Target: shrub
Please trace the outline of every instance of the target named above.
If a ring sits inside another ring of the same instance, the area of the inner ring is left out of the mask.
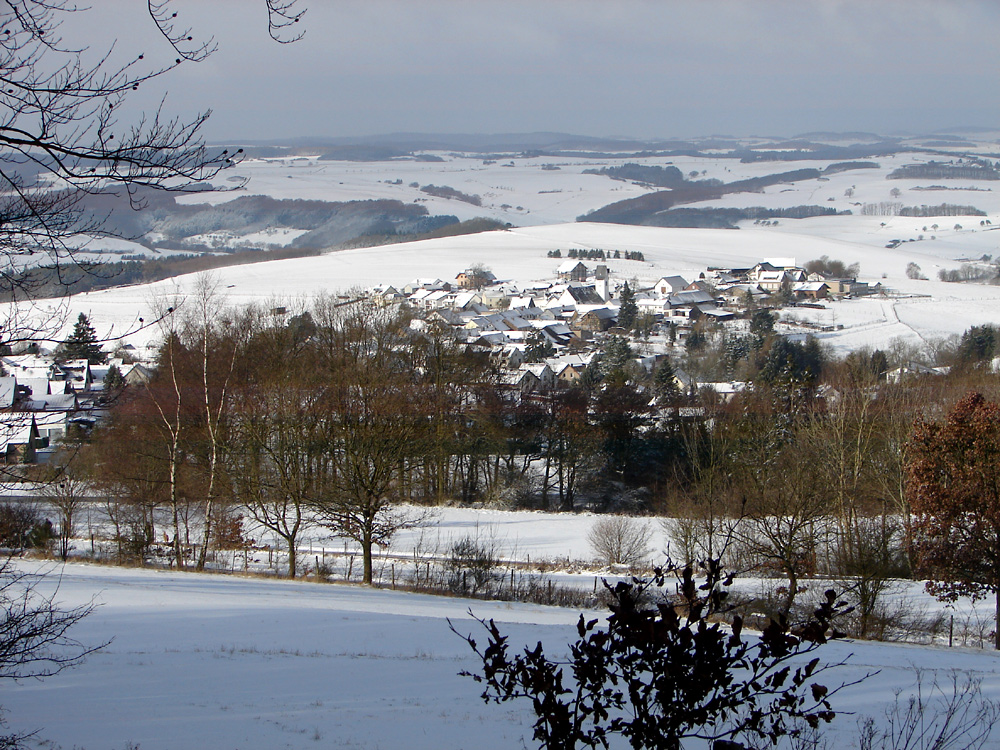
[[[0,547],[12,549],[41,548],[45,546],[55,535],[51,522],[41,517],[37,510],[33,505],[21,503],[5,503],[0,505]]]
[[[692,567],[657,569],[652,580],[605,584],[612,600],[605,628],[581,615],[577,627],[579,639],[569,645],[569,656],[554,661],[545,655],[542,643],[512,655],[509,643],[494,621],[478,620],[488,632],[488,645],[481,649],[471,635],[462,635],[482,662],[482,674],[464,672],[484,687],[483,700],[496,703],[529,698],[536,718],[533,735],[538,747],[546,750],[624,746],[618,735],[634,749],[679,750],[688,738],[714,744],[715,748],[775,745],[781,737],[802,737],[836,716],[829,699],[841,688],[829,689],[816,680],[827,667],[818,658],[802,659],[836,634],[831,632],[831,619],[844,608],[831,590],[808,620],[794,627],[784,618],[772,620],[759,635],[744,635],[742,618],[734,617],[730,629],[717,620],[727,609],[728,586],[732,580],[715,560],[703,566],[704,582],[696,581]],[[668,578],[676,580],[678,596],[670,601],[662,593]],[[659,599],[651,605],[641,603],[650,598]]]
[[[476,595],[488,595],[494,586],[502,581],[501,560],[498,542],[492,538],[484,539],[478,535],[465,537],[453,543],[449,550],[449,557],[445,564],[449,588],[456,593]]]
[[[1000,717],[1000,704],[982,696],[980,679],[967,676],[960,679],[957,673],[951,674],[950,685],[942,687],[936,678],[928,688],[923,683],[922,675],[917,672],[916,692],[903,702],[898,693],[894,703],[886,710],[884,719],[878,722],[868,716],[860,722],[859,746],[861,750],[942,750],[949,747],[958,750],[978,750],[986,746]]]
[[[650,551],[649,546],[652,536],[652,529],[649,524],[627,516],[612,516],[599,519],[593,525],[588,535],[588,541],[599,562],[606,567],[621,566],[631,568],[638,568],[647,562]]]

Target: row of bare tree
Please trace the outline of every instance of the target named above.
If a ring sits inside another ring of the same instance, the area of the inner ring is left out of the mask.
[[[225,308],[207,286],[168,321],[153,380],[120,394],[109,421],[78,454],[78,469],[106,495],[119,540],[143,547],[153,540],[153,510],[168,511],[173,558],[182,567],[192,538],[199,543],[194,566],[204,567],[209,547],[232,532],[228,511],[235,507],[281,539],[289,551],[289,576],[296,573],[295,545],[308,525],[317,522],[361,546],[365,580],[371,582],[372,550],[414,519],[399,514],[398,505],[491,500],[573,510],[580,497],[673,516],[675,550],[689,560],[730,554],[734,568],[763,566],[789,580],[781,610],[791,610],[802,579],[817,572],[854,577],[864,609],[873,609],[887,579],[913,569],[912,520],[905,483],[907,452],[915,418],[938,418],[973,385],[989,388],[991,382],[936,378],[892,385],[879,380],[878,372],[832,367],[826,385],[781,382],[699,409],[649,405],[656,385],[605,363],[580,386],[526,399],[508,387],[487,353],[460,346],[445,332],[412,321],[405,311],[329,297],[297,312],[264,307]]]
[[[969,526],[972,512],[982,524],[986,518],[1000,517],[1000,509],[988,511],[991,479],[979,468],[984,485],[966,490],[981,503],[964,509],[954,500],[943,501],[931,510],[914,478],[916,469],[931,456],[945,455],[945,448],[915,439],[914,425],[940,422],[971,389],[997,397],[998,377],[980,370],[953,377],[929,377],[896,384],[847,377],[821,391],[827,395],[790,398],[788,391],[756,389],[713,411],[710,427],[689,442],[686,479],[677,483],[664,510],[671,519],[665,523],[676,555],[688,561],[723,558],[731,568],[746,572],[763,570],[786,578],[782,601],[774,603],[778,611],[791,611],[803,580],[817,574],[848,582],[856,601],[857,635],[876,636],[885,625],[886,597],[895,579],[912,575],[955,580],[955,570],[945,571],[937,558],[953,555],[957,526]],[[977,551],[966,547],[961,554],[990,560],[995,553],[991,533],[982,532]],[[997,429],[979,436],[967,431],[969,445],[1000,440]],[[945,523],[942,507],[953,504]],[[991,593],[996,581],[986,580]]]
[[[235,506],[288,545],[290,575],[295,575],[295,545],[307,525],[316,521],[358,544],[363,552],[365,581],[371,580],[372,549],[411,521],[393,510],[400,503],[497,501],[510,504],[530,499],[544,507],[574,508],[580,484],[604,485],[603,496],[613,496],[612,488],[637,483],[655,467],[676,457],[671,431],[655,426],[649,395],[622,374],[595,375],[588,386],[527,398],[511,387],[487,351],[459,345],[451,334],[412,319],[405,310],[327,296],[298,311],[269,306],[225,307],[206,282],[201,291],[168,316],[152,380],[119,393],[108,421],[77,454],[75,474],[84,475],[111,501],[108,510],[120,540],[148,545],[153,533],[153,511],[167,509],[174,562],[182,567],[192,538],[201,545],[194,565],[202,569],[218,523]],[[202,525],[192,534],[192,518]]]

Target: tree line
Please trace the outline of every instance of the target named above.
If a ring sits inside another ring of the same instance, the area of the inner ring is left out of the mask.
[[[372,582],[372,552],[417,519],[399,508],[452,503],[573,510],[578,508],[666,516],[672,555],[685,562],[720,558],[732,568],[767,571],[788,581],[774,609],[791,613],[806,579],[817,573],[850,579],[857,602],[856,634],[875,635],[886,628],[884,595],[891,579],[923,571],[915,542],[919,522],[907,484],[914,420],[939,418],[971,388],[995,398],[997,378],[985,368],[995,349],[996,330],[979,326],[959,343],[952,375],[892,383],[884,378],[891,362],[884,352],[856,352],[836,362],[812,341],[800,345],[773,335],[761,310],[745,356],[756,362],[752,385],[729,400],[680,388],[669,358],[648,374],[637,366],[630,341],[612,335],[576,384],[542,393],[521,393],[487,350],[461,344],[446,330],[412,318],[406,310],[328,298],[291,313],[259,306],[226,309],[207,294],[187,303],[184,317],[170,316],[151,381],[121,390],[108,419],[79,451],[74,471],[102,491],[122,554],[147,552],[159,530],[168,540],[174,565],[204,567],[208,548],[230,533],[239,513],[280,538],[288,550],[288,575],[296,574],[295,546],[308,526],[317,523],[361,547],[365,582]],[[154,529],[155,510],[166,511],[167,528]]]

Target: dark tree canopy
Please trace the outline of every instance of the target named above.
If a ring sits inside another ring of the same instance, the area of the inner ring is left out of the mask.
[[[927,589],[943,600],[954,601],[961,595],[978,599],[994,595],[997,614],[1000,615],[1000,404],[988,401],[977,392],[964,397],[948,415],[944,423],[917,422],[910,442],[906,481],[907,493],[915,516],[914,541],[918,570],[930,579]],[[995,646],[1000,650],[1000,628],[997,629]]]
[[[541,331],[536,330],[531,332],[525,339],[526,346],[525,351],[525,361],[529,363],[535,363],[544,361],[547,358],[555,356],[556,350],[552,344]]]
[[[681,395],[681,392],[676,379],[676,371],[669,359],[665,358],[656,370],[654,374],[654,389],[658,398],[665,404],[671,405],[677,402]]]
[[[630,329],[635,325],[638,314],[638,307],[635,298],[635,294],[626,280],[621,292],[618,317],[617,322],[619,326],[626,329]]]
[[[628,377],[627,370],[628,366],[635,354],[627,340],[620,336],[611,336],[606,342],[600,357],[600,369],[604,378],[623,383]]]
[[[773,332],[775,324],[777,320],[777,315],[767,309],[761,309],[755,311],[751,317],[750,322],[750,332],[755,335],[762,338]]]
[[[756,382],[773,386],[779,385],[790,386],[797,384],[812,385],[817,382],[823,368],[824,356],[816,339],[810,336],[805,343],[797,343],[780,336],[773,339],[770,347],[763,351]]]
[[[533,737],[542,750],[608,747],[617,735],[635,749],[679,750],[689,738],[715,743],[716,748],[764,747],[834,719],[830,698],[839,688],[829,689],[816,680],[826,668],[818,658],[802,659],[834,635],[830,621],[844,606],[830,590],[808,621],[793,627],[787,620],[772,620],[760,634],[744,633],[742,618],[734,616],[731,630],[720,623],[718,617],[729,610],[727,587],[732,582],[716,561],[708,561],[698,581],[692,567],[657,569],[653,580],[606,584],[611,613],[604,628],[580,615],[577,640],[569,645],[569,656],[557,660],[546,656],[542,643],[516,652],[494,621],[482,621],[489,643],[482,649],[472,636],[463,636],[482,661],[482,673],[464,673],[483,686],[483,700],[498,703],[516,699],[529,699],[536,718]],[[670,600],[657,591],[676,577],[677,596]]]
[[[973,366],[989,361],[995,356],[1000,338],[996,327],[989,324],[973,326],[963,333],[959,345],[957,355],[960,365]]]
[[[860,271],[860,264],[858,263],[847,265],[842,261],[837,259],[830,259],[828,256],[824,255],[818,259],[812,260],[805,264],[804,269],[809,273],[821,273],[828,277],[839,278],[856,278]]]

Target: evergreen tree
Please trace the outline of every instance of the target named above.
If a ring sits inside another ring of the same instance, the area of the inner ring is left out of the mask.
[[[627,379],[626,367],[635,355],[625,338],[618,336],[611,336],[605,345],[600,362],[601,371],[605,379],[609,379],[619,384],[624,383]]]
[[[777,316],[767,309],[755,310],[750,319],[750,332],[758,337],[762,339],[773,331]]]
[[[957,352],[960,365],[970,366],[989,361],[994,355],[997,348],[998,334],[997,328],[989,324],[978,326],[973,326],[963,333]]]
[[[876,349],[872,354],[870,360],[870,369],[875,378],[880,380],[885,378],[885,374],[889,368],[887,355],[883,351]]]
[[[686,349],[691,352],[696,352],[701,350],[705,345],[707,340],[705,334],[695,326],[685,339],[684,342]]]
[[[86,359],[91,364],[102,364],[106,362],[107,356],[102,350],[95,331],[88,318],[84,313],[80,313],[71,335],[60,345],[58,354],[61,359],[67,360]]]
[[[118,369],[118,365],[112,365],[108,369],[108,373],[104,377],[104,391],[107,393],[112,393],[119,390],[125,386],[125,377],[120,369]]]
[[[823,367],[824,356],[817,340],[810,336],[804,344],[792,342],[783,337],[777,337],[766,351],[762,351],[762,361],[754,382],[773,386],[782,384],[789,385],[796,383],[812,386],[817,382]]]
[[[585,367],[581,375],[579,386],[584,392],[588,394],[595,390],[602,380],[603,375],[600,364],[596,359]]]
[[[117,365],[112,364],[109,368],[103,382],[103,388],[106,393],[114,393],[124,387],[125,383],[125,379]]]
[[[535,331],[526,336],[525,362],[534,363],[541,362],[547,358],[554,356],[555,352],[554,346],[547,340],[541,331]]]
[[[633,327],[637,318],[638,308],[635,299],[635,294],[626,281],[621,292],[619,305],[618,324],[621,328],[629,329]]]
[[[676,373],[672,364],[668,359],[664,359],[655,372],[654,377],[654,390],[661,401],[669,405],[675,403],[680,397],[681,393],[676,380]]]

